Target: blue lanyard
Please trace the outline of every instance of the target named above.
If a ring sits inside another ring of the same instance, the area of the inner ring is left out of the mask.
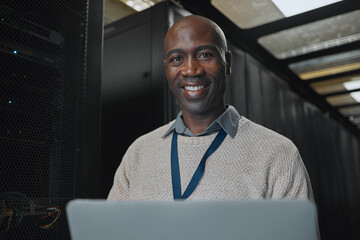
[[[177,140],[178,134],[174,131],[172,139],[171,152],[171,171],[172,179],[173,195],[174,199],[186,199],[190,196],[197,186],[203,175],[206,161],[210,155],[216,151],[221,144],[225,138],[227,134],[223,129],[221,129],[207,150],[202,158],[200,163],[195,172],[192,178],[183,195],[181,197],[181,183],[179,166],[178,153]]]

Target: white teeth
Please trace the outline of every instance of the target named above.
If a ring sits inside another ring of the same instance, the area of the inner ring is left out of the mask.
[[[187,86],[183,87],[186,89],[184,90],[192,91],[196,91],[200,89],[204,88],[204,85],[201,85],[197,86]]]

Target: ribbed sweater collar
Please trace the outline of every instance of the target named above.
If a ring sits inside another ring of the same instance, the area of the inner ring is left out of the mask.
[[[213,133],[217,133],[221,128],[229,135],[234,138],[237,130],[240,117],[239,113],[236,110],[232,105],[228,105],[226,110],[212,123],[206,128],[204,132],[198,135],[194,135],[186,126],[182,118],[182,112],[180,111],[175,121],[163,136],[164,138],[174,131],[175,131],[180,135],[191,137],[198,137],[202,136],[213,135]]]

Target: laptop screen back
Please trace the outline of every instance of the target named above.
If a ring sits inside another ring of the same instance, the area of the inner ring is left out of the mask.
[[[201,240],[231,240],[235,239],[258,240],[282,240],[313,240],[317,239],[316,209],[313,203],[307,201],[291,200],[265,200],[243,201],[206,201],[192,202],[188,201],[170,202],[139,202],[91,200],[72,200],[67,207],[67,214],[70,226],[71,235],[73,240],[117,240],[121,239],[172,240],[194,239]]]

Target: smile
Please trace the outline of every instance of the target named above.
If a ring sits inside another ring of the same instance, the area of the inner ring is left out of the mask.
[[[209,87],[209,84],[203,84],[201,85],[192,85],[194,86],[187,85],[182,87],[184,96],[185,96],[188,98],[196,98],[203,97],[206,93]]]
[[[185,86],[184,89],[188,91],[197,91],[205,87],[205,85],[200,85],[198,86]]]

